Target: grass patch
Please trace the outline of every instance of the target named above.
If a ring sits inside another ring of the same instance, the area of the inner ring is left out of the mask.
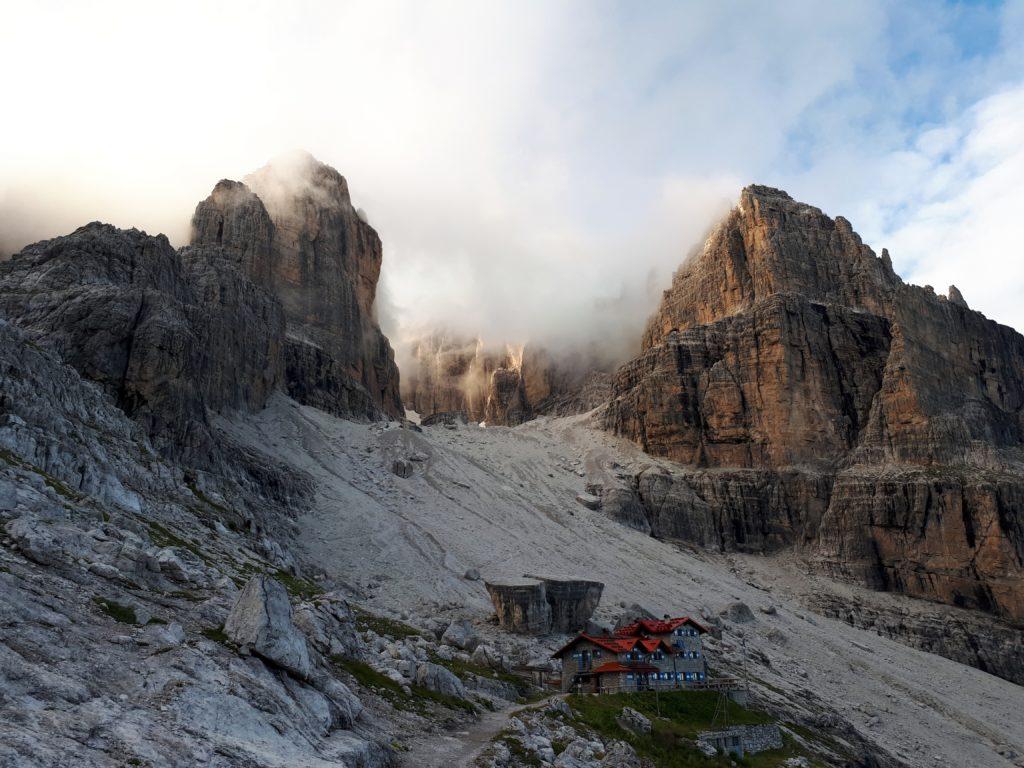
[[[790,723],[786,723],[786,727],[794,732],[810,744],[818,744],[849,761],[854,761],[856,755],[845,745],[837,739],[826,733],[803,726]]]
[[[243,517],[230,508],[213,500],[198,487],[194,479],[186,477],[185,484],[194,496],[208,509],[213,511],[229,530],[237,532],[244,521]],[[198,511],[201,518],[205,510],[199,510],[190,507],[194,512]]]
[[[100,609],[104,613],[116,621],[126,624],[137,624],[137,618],[134,609],[130,606],[118,603],[114,601],[94,596],[93,601]]]
[[[514,765],[529,766],[538,768],[544,764],[537,754],[526,749],[520,741],[510,734],[504,734],[499,739],[508,749],[514,759]]]
[[[359,607],[352,606],[357,629],[361,632],[371,630],[377,634],[395,639],[405,639],[411,637],[418,637],[422,635],[420,631],[402,622],[373,614]]]
[[[530,692],[531,685],[522,678],[514,674],[500,670],[495,670],[489,667],[471,662],[462,661],[456,658],[449,660],[443,659],[433,651],[429,655],[429,660],[434,663],[447,668],[457,676],[461,678],[470,675],[499,680],[515,688],[519,695],[524,696]]]
[[[609,695],[573,695],[567,699],[579,721],[606,739],[620,739],[629,743],[641,757],[646,758],[659,768],[707,768],[735,764],[749,768],[778,768],[789,758],[801,755],[811,757],[791,739],[786,739],[785,748],[739,758],[724,755],[706,756],[695,747],[694,740],[699,732],[710,730],[720,695],[710,691],[670,691],[659,693],[628,693]],[[745,708],[730,700],[727,705],[728,725],[755,725],[772,723],[774,718],[763,712]],[[635,734],[622,728],[615,720],[627,705],[651,719],[652,729],[649,734]]]
[[[233,645],[230,639],[226,634],[222,626],[214,628],[210,627],[207,627],[200,630],[200,634],[213,641],[225,645]]]
[[[22,459],[7,449],[0,449],[0,459],[11,465],[34,473],[40,476],[46,485],[59,495],[73,502],[80,502],[85,496],[40,468]]]
[[[310,600],[318,596],[323,593],[323,589],[311,581],[297,577],[283,570],[277,570],[272,576],[284,585],[289,594],[297,598],[305,600]]]
[[[379,695],[398,709],[425,715],[429,714],[428,703],[433,703],[455,710],[460,710],[473,714],[478,712],[477,706],[468,701],[434,691],[415,684],[410,686],[411,694],[407,694],[400,684],[361,661],[342,657],[332,657],[332,662],[352,676],[363,687]]]
[[[149,535],[152,542],[159,547],[175,547],[187,550],[206,562],[206,558],[200,552],[197,545],[191,541],[180,536],[169,529],[156,522],[150,521],[148,524]]]

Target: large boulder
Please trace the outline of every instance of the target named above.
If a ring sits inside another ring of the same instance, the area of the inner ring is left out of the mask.
[[[470,622],[466,620],[455,620],[446,629],[440,638],[442,642],[466,651],[471,653],[480,643],[480,639],[478,635]]]
[[[225,623],[224,631],[230,640],[247,650],[301,678],[307,678],[311,670],[311,662],[306,639],[293,623],[291,606],[286,588],[270,577],[262,574],[252,578],[241,592]]]
[[[427,662],[417,666],[415,682],[431,691],[462,699],[466,699],[466,692],[463,683],[456,675],[446,668],[437,664]]]
[[[599,582],[580,579],[564,579],[545,577],[525,577],[516,579],[486,581],[485,585],[494,606],[500,626],[512,632],[539,635],[554,633],[574,632],[584,628],[598,606],[604,585]]]
[[[302,604],[296,608],[293,614],[294,624],[304,633],[311,648],[327,658],[335,657],[356,658],[363,647],[359,638],[352,610],[344,599],[334,594],[327,594],[311,602]]]
[[[544,582],[533,579],[516,579],[500,581],[485,581],[485,586],[491,599],[500,626],[508,631],[521,634],[542,635],[551,632],[551,607],[547,601]]]
[[[621,712],[616,718],[616,722],[624,729],[639,735],[650,733],[652,728],[651,721],[641,713],[636,710],[629,707],[624,707]]]

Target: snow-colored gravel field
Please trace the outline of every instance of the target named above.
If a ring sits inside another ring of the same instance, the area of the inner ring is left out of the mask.
[[[734,557],[691,551],[630,530],[575,502],[588,476],[608,471],[613,462],[651,461],[633,446],[588,426],[586,417],[535,421],[517,428],[428,427],[421,433],[399,427],[348,423],[280,397],[261,414],[223,426],[254,449],[305,470],[320,484],[315,509],[298,519],[298,540],[306,561],[325,573],[328,584],[343,586],[377,609],[420,616],[461,612],[483,621],[491,609],[482,581],[464,579],[466,569],[477,568],[484,578],[524,574],[577,575],[606,584],[598,616],[611,617],[636,602],[658,613],[689,614],[714,613],[736,599],[749,605],[757,619],[742,626],[750,661],[743,662],[735,630],[708,646],[711,666],[735,672],[744,666],[764,696],[787,700],[794,708],[835,710],[865,736],[908,765],[974,767],[1023,765],[1024,747],[1024,688],[979,671],[808,612],[790,597],[805,577],[797,557]],[[412,459],[414,476],[402,479],[390,471],[395,459]],[[774,616],[758,610],[774,605]]]

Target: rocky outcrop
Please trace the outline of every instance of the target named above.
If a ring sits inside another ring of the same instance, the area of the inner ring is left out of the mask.
[[[0,265],[0,314],[23,328],[35,342],[52,349],[86,377],[100,384],[125,412],[141,423],[160,452],[205,469],[225,464],[224,449],[210,426],[209,414],[262,409],[273,392],[282,389],[299,401],[348,418],[369,419],[400,415],[398,376],[389,344],[374,320],[374,300],[381,259],[380,239],[352,207],[344,178],[306,154],[268,166],[251,177],[271,206],[241,182],[221,181],[194,212],[192,245],[176,252],[165,238],[93,222],[66,236],[32,245]]]
[[[307,678],[312,670],[306,639],[292,622],[292,611],[287,591],[280,583],[265,575],[259,575],[252,578],[241,592],[225,622],[224,631],[228,638],[244,650],[249,651],[301,678]]]
[[[493,425],[514,426],[541,415],[562,416],[589,411],[607,402],[611,389],[609,363],[596,354],[566,353],[556,355],[538,344],[489,346],[479,339],[435,333],[417,340],[411,347],[411,366],[403,379],[403,400],[409,408],[425,418],[444,413],[465,413],[469,420]]]
[[[281,349],[285,327],[279,303],[243,276],[219,248],[195,248],[178,254],[164,237],[93,223],[63,237],[30,246],[0,266],[0,313],[23,328],[35,342],[52,349],[85,376],[101,385],[124,411],[143,424],[152,439],[171,454],[196,455],[212,450],[206,410],[259,410],[282,380]]]
[[[523,348],[517,347],[489,350],[478,339],[463,339],[442,334],[433,334],[414,343],[412,350],[412,368],[403,381],[403,399],[409,408],[427,419],[436,414],[462,412],[472,421],[498,425],[514,426],[533,417],[527,400],[522,362]]]
[[[226,525],[254,530],[287,514],[283,506],[267,510],[269,492],[239,494],[213,476],[192,487],[179,466],[154,452],[141,423],[128,417],[99,383],[88,380],[28,332],[0,317],[0,615],[0,763],[15,765],[148,765],[168,768],[214,755],[225,766],[302,763],[359,765],[381,768],[389,764],[390,740],[351,730],[362,704],[331,667],[320,667],[308,681],[284,673],[254,654],[243,658],[220,630],[240,592],[234,584],[255,572],[286,568],[289,557],[263,535],[250,537]],[[346,629],[337,601],[326,616],[326,596],[296,612],[296,621],[308,614],[316,648],[335,653],[363,654],[362,642]]]
[[[804,546],[826,572],[870,585],[1019,618],[1024,617],[1024,524],[1022,518],[1024,423],[1024,337],[970,310],[959,291],[951,287],[949,298],[901,282],[886,252],[876,257],[842,217],[833,219],[773,188],[745,188],[735,209],[677,272],[643,335],[641,355],[619,370],[604,418],[608,429],[635,440],[647,451],[687,465],[678,471],[638,471],[632,478],[595,488],[608,514],[655,535],[740,551],[769,551],[793,544]]]
[[[368,403],[389,416],[401,417],[398,373],[391,348],[375,320],[375,299],[382,258],[381,238],[352,205],[346,180],[337,171],[303,152],[277,159],[246,178],[245,184],[223,180],[197,208],[192,221],[192,245],[217,245],[236,254],[245,273],[279,299],[284,308],[289,342],[287,374],[289,394],[342,416],[367,417]]]
[[[919,604],[913,605],[890,605],[830,594],[824,591],[808,597],[809,606],[824,615],[839,619],[853,626],[873,631],[885,637],[974,667],[1024,686],[1024,667],[1021,663],[1020,649],[1024,643],[1024,628],[973,612]]]
[[[558,634],[579,631],[584,627],[598,606],[604,585],[599,582],[574,579],[557,579],[545,577],[525,577],[521,579],[486,581],[485,585],[495,609],[499,625],[511,632],[540,635],[554,633]]]

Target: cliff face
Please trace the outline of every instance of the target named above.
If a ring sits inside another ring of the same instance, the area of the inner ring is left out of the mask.
[[[275,390],[284,390],[300,401],[343,416],[371,419],[400,414],[398,376],[390,346],[372,316],[381,259],[380,239],[351,206],[345,181],[336,171],[304,155],[259,171],[253,177],[274,211],[245,184],[222,180],[194,212],[192,245],[176,251],[165,238],[93,222],[66,236],[31,245],[0,266],[0,316],[17,323],[34,342],[53,349],[85,377],[100,384],[163,452],[201,467],[224,466],[223,450],[208,421],[211,412],[260,410]]]
[[[202,454],[211,449],[206,410],[259,410],[282,379],[281,351],[284,335],[284,319],[279,303],[235,269],[230,257],[217,248],[196,248],[177,253],[164,238],[93,223],[63,237],[30,246],[0,267],[0,314],[16,322],[35,342],[53,349],[87,378],[99,383],[126,413],[141,422],[154,442],[171,453]]]
[[[375,418],[382,412],[400,418],[399,379],[391,347],[376,321],[374,304],[382,260],[381,240],[375,231],[352,206],[346,180],[338,172],[303,153],[279,159],[247,177],[245,184],[223,180],[196,209],[192,229],[192,246],[219,246],[235,255],[246,275],[281,301],[287,323],[286,378],[288,392],[299,400],[343,416]]]
[[[530,344],[489,348],[480,340],[435,333],[419,339],[412,346],[412,367],[403,380],[403,399],[410,408],[424,417],[444,413],[464,413],[469,420],[495,425],[514,426],[540,415],[564,415],[588,411],[606,402],[610,391],[610,376],[602,371],[604,365],[593,357],[579,353],[555,356],[540,345]]]
[[[639,503],[639,519],[655,533],[731,549],[763,551],[795,543],[808,547],[827,572],[874,586],[1024,619],[1024,483],[1021,479],[1024,430],[1024,337],[971,311],[954,287],[947,298],[899,280],[885,251],[877,258],[842,218],[833,219],[777,190],[757,186],[744,189],[738,205],[678,272],[645,330],[641,355],[619,370],[605,420],[608,428],[641,444],[648,451],[695,467],[676,476],[637,476],[627,490],[630,503]]]

